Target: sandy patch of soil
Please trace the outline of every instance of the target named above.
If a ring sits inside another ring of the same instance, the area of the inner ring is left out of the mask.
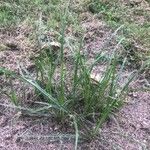
[[[123,150],[139,150],[143,149],[147,150],[150,146],[150,101],[149,96],[150,98],[150,93],[142,92],[133,93],[128,104],[124,105],[124,107],[118,112],[108,121],[104,124],[99,137],[95,139],[89,143],[84,143],[79,145],[79,149],[100,150],[122,149]],[[51,150],[58,149],[62,149],[73,150],[73,141],[70,134],[70,139],[67,137],[65,142],[64,137],[58,135],[60,129],[68,132],[67,129],[62,129],[60,125],[53,120],[45,118],[32,118],[28,116],[26,117],[22,117],[18,118],[16,111],[11,111],[3,107],[3,111],[8,112],[4,114],[1,111],[0,120],[0,148],[3,150],[13,149],[17,150],[22,149],[29,149],[33,150],[37,148],[41,150],[44,149]]]
[[[29,39],[29,37],[32,33],[32,29],[30,28],[26,25],[22,24],[15,29],[12,29],[12,31],[6,31],[5,29],[1,29],[0,32],[0,65],[1,67],[5,67],[12,70],[17,71],[19,66],[19,65],[23,64],[27,68],[31,66],[32,63],[31,63],[30,59],[33,55],[34,57],[34,51],[36,50],[35,43],[31,43],[31,42]]]

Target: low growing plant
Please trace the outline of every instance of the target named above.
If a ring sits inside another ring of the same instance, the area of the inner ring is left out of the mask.
[[[103,54],[100,53],[90,65],[88,65],[88,58],[82,54],[82,47],[83,41],[81,40],[80,44],[74,47],[75,48],[72,52],[71,57],[72,62],[71,63],[66,60],[66,56],[64,55],[65,45],[65,16],[62,20],[62,28],[59,40],[61,46],[58,49],[56,54],[54,50],[50,45],[48,48],[43,49],[39,57],[37,58],[35,63],[36,67],[35,71],[37,76],[34,79],[26,70],[19,75],[13,72],[3,68],[0,68],[0,74],[6,74],[24,81],[24,82],[28,83],[35,89],[35,93],[38,97],[39,103],[40,106],[38,108],[34,107],[28,108],[29,113],[37,114],[50,114],[54,116],[61,121],[69,120],[73,122],[75,127],[76,135],[76,144],[75,148],[77,149],[77,144],[79,136],[87,139],[91,139],[99,133],[99,129],[105,121],[115,109],[119,108],[123,102],[123,100],[125,97],[130,83],[135,76],[135,74],[131,75],[127,81],[127,82],[122,85],[119,84],[120,76],[124,67],[125,60],[119,68],[118,63],[118,55],[114,48],[114,50],[107,63],[107,66],[105,71],[100,79],[96,79],[91,77],[93,70],[103,59]],[[13,90],[12,102],[20,109],[24,109],[23,107],[19,107],[16,100],[16,96]]]
[[[111,113],[123,103],[129,83],[133,80],[134,75],[130,77],[126,83],[122,86],[119,85],[119,77],[124,64],[122,66],[119,73],[117,67],[117,57],[114,53],[108,63],[107,69],[100,80],[97,80],[91,77],[93,69],[101,59],[103,59],[101,54],[89,67],[86,63],[85,58],[81,55],[80,50],[77,50],[73,56],[73,62],[72,66],[68,69],[63,54],[63,41],[61,44],[60,56],[56,59],[53,58],[54,56],[51,49],[47,52],[43,52],[36,62],[36,71],[37,75],[36,79],[32,79],[34,78],[28,74],[17,75],[16,73],[9,71],[5,69],[1,68],[1,73],[2,73],[16,77],[28,83],[35,88],[35,92],[38,96],[38,99],[46,105],[40,108],[30,108],[32,113],[50,113],[62,121],[69,117],[72,117],[77,129],[79,126],[82,132],[82,129],[86,129],[85,133],[89,132],[88,133],[89,138],[93,137],[98,133],[99,129],[104,121],[108,118]],[[16,105],[18,105],[13,97],[12,102]],[[89,128],[89,125],[92,126],[92,128]],[[13,93],[14,96],[14,90]]]

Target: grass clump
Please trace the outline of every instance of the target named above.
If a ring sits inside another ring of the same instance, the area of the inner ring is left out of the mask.
[[[60,46],[57,46],[57,50],[51,46],[51,41],[47,41],[48,47],[42,49],[40,55],[35,60],[35,72],[36,76],[33,77],[27,70],[23,70],[20,75],[0,67],[0,74],[3,74],[17,78],[29,84],[35,90],[36,100],[39,104],[38,107],[31,106],[27,109],[19,106],[19,102],[16,96],[14,89],[13,88],[10,97],[12,101],[17,108],[28,111],[29,113],[41,115],[47,113],[45,114],[51,115],[62,122],[68,120],[68,124],[70,122],[74,124],[76,135],[76,149],[79,136],[87,139],[91,139],[99,133],[99,129],[105,121],[114,111],[120,107],[124,100],[130,83],[136,75],[129,76],[131,77],[123,84],[119,84],[121,74],[125,64],[125,60],[119,67],[118,62],[119,55],[114,51],[108,60],[106,69],[99,79],[93,78],[92,76],[93,70],[103,59],[103,54],[100,53],[89,66],[88,58],[82,52],[83,43],[82,38],[79,40],[75,39],[68,43],[71,48],[71,63],[67,61],[67,57],[65,55],[65,46],[67,39],[65,35],[66,31],[66,27],[73,20],[68,17],[69,10],[65,9],[65,14],[62,15],[60,10],[54,14],[52,13],[54,20],[58,23],[61,30],[58,39]],[[28,5],[24,11],[27,15],[32,9],[35,13],[39,8],[41,11],[40,21],[46,25],[49,19],[47,13],[55,11],[54,6],[58,4],[58,1],[44,1],[48,4],[43,6],[43,2],[40,0],[34,1],[25,1],[22,3]],[[14,2],[19,6],[23,5],[20,0]],[[102,10],[109,9],[104,5]],[[34,18],[36,15],[34,14],[28,14]],[[100,6],[97,6],[97,11]],[[52,7],[47,7],[50,5]]]
[[[5,69],[1,68],[1,74],[11,75],[12,76],[18,78],[31,85],[35,89],[35,93],[38,98],[39,104],[38,108],[33,106],[27,109],[30,113],[47,114],[54,116],[62,122],[66,120],[69,120],[74,123],[75,128],[76,132],[76,142],[77,142],[79,135],[87,139],[91,139],[99,133],[99,129],[105,121],[115,109],[119,108],[123,103],[123,99],[125,98],[129,84],[133,79],[135,75],[131,76],[127,81],[127,82],[121,85],[119,84],[120,76],[124,66],[124,62],[120,67],[118,72],[118,54],[114,51],[107,64],[106,70],[99,79],[96,79],[91,76],[94,68],[97,64],[103,60],[103,54],[99,54],[94,61],[89,65],[87,66],[88,58],[81,53],[82,47],[82,42],[72,43],[74,45],[72,50],[72,63],[68,63],[64,54],[65,36],[65,18],[63,18],[62,23],[60,42],[60,47],[58,48],[57,55],[51,45],[42,51],[40,56],[36,60],[36,77],[34,78],[26,71],[20,75],[18,75]],[[13,94],[12,102],[19,108],[16,99],[15,95]]]
[[[66,6],[67,3],[70,3],[63,0],[44,0],[46,1],[40,0],[33,0],[35,1],[29,0],[4,0],[0,2],[0,27],[5,28],[9,28],[13,27],[13,28],[19,25],[23,22],[26,22],[31,25],[32,25],[34,29],[40,17],[44,25],[47,29],[54,28],[59,28],[59,25],[61,20],[62,12]],[[73,24],[77,23],[78,17],[77,13],[76,13],[72,11],[68,16],[67,20],[68,20],[67,24]],[[78,25],[74,26],[77,27],[77,26]],[[73,17],[72,15],[73,13]]]
[[[15,17],[14,13],[11,8],[11,5],[4,5],[0,4],[0,11],[1,9],[0,14],[0,25],[2,26],[6,26],[7,24],[11,25],[10,24],[15,22],[16,17]]]

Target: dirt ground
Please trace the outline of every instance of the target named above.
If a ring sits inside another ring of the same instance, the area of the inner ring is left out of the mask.
[[[18,112],[12,108],[8,107],[11,105],[9,100],[5,95],[0,95],[0,150],[62,150],[72,150],[74,146],[74,142],[72,138],[71,131],[67,131],[67,126],[62,128],[62,126],[55,122],[54,118],[35,117],[23,116]],[[150,149],[150,92],[141,91],[139,92],[130,92],[126,101],[125,105],[108,120],[103,126],[98,137],[91,142],[79,143],[78,149],[85,150],[87,149],[92,150],[146,150]],[[28,68],[33,65],[30,58],[34,53],[34,45],[27,40],[27,36],[30,31],[26,29],[26,27],[19,28],[15,30],[15,34],[3,32],[5,33],[0,32],[0,44],[8,45],[4,50],[0,51],[0,66],[6,67],[16,71],[18,70],[18,64],[19,62]],[[90,55],[91,59],[96,52],[103,47],[105,42],[110,36],[112,32],[105,24],[96,20],[88,20],[82,23],[87,31],[85,37],[85,47]],[[137,80],[133,82],[131,86],[135,89],[142,87],[148,83],[141,76]],[[59,133],[60,130],[68,133],[68,137],[64,137],[65,135]],[[113,46],[111,43],[107,48],[108,52]],[[21,34],[17,34],[18,29],[21,29]],[[92,36],[97,38],[91,38]],[[127,74],[131,73],[127,71]],[[1,88],[3,83],[1,82]]]

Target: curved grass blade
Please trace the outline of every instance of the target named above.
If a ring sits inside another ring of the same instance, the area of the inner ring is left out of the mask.
[[[11,71],[10,71],[4,68],[0,68],[0,75],[1,73],[5,74],[10,75],[14,77],[16,77],[28,83],[34,87],[45,96],[51,101],[49,102],[51,102],[57,106],[60,110],[66,112],[64,113],[69,113],[68,110],[66,110],[63,106],[58,103],[58,100],[53,97],[42,88],[39,86],[37,82],[32,80],[33,79],[29,79],[23,76],[17,75],[15,72]]]

